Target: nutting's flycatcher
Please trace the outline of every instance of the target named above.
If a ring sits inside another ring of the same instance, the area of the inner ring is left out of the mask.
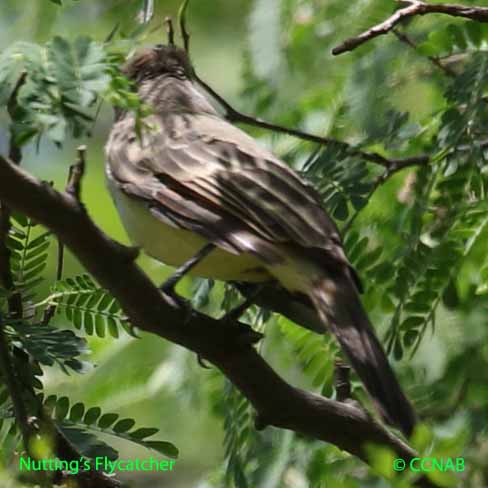
[[[305,296],[316,311],[324,331],[328,328],[334,333],[385,420],[398,426],[409,436],[416,421],[411,405],[402,392],[359,299],[357,278],[343,251],[338,229],[322,208],[318,194],[291,169],[238,128],[223,120],[207,100],[195,87],[192,68],[185,52],[173,46],[159,46],[138,52],[124,69],[127,76],[134,81],[141,99],[154,111],[142,121],[141,137],[137,136],[135,115],[130,112],[119,113],[106,148],[108,181],[117,207],[130,238],[152,256],[168,265],[179,266],[190,261],[192,274],[221,280],[256,283],[274,281],[296,296]]]

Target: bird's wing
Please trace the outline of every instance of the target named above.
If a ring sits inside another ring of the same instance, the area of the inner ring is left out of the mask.
[[[135,135],[134,120],[126,117],[115,127],[107,148],[109,162],[113,178],[121,189],[130,195],[147,201],[154,215],[176,226],[199,233],[218,245],[234,252],[252,251],[272,261],[272,243],[286,243],[306,248],[312,253],[317,252],[321,258],[342,265],[347,264],[336,226],[321,207],[317,193],[292,170],[241,130],[216,116],[204,115],[169,114],[164,116],[152,116],[146,119],[141,141]]]
[[[124,118],[114,130],[107,149],[112,177],[121,190],[144,201],[157,217],[178,227],[196,232],[231,252],[252,252],[271,264],[279,260],[284,248],[292,259],[267,268],[285,288],[290,278],[301,282],[289,290],[304,293],[313,305],[320,323],[329,325],[386,420],[398,424],[409,435],[416,420],[414,413],[399,385],[363,308],[353,285],[354,275],[343,252],[337,228],[321,207],[317,194],[290,169],[243,132],[215,116],[174,114],[168,116],[151,116],[141,141],[137,140],[131,118]],[[304,308],[286,307],[285,312],[302,315]],[[317,325],[315,320],[306,324]]]

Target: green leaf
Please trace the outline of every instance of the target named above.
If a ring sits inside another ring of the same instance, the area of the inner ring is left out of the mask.
[[[85,409],[84,404],[80,402],[79,402],[74,405],[71,408],[69,415],[69,419],[74,422],[76,422],[80,421],[83,417]]]
[[[144,444],[145,446],[154,450],[168,457],[178,459],[179,451],[172,443],[161,441],[145,441]]]
[[[418,50],[422,55],[427,56],[438,56],[444,53],[451,52],[452,48],[452,39],[448,32],[444,28],[439,30],[435,30],[430,33],[426,42],[418,46]]]
[[[341,198],[339,200],[338,198],[334,211],[334,217],[339,220],[344,221],[342,220],[346,220],[349,215],[349,211],[348,209],[346,200],[345,200]]]
[[[11,335],[13,340],[15,340],[18,347],[22,349],[33,358],[41,364],[49,366],[57,364],[65,371],[69,368],[73,369],[73,365],[72,361],[89,352],[86,340],[77,336],[70,330],[62,330],[41,324],[31,324],[23,322],[17,322],[13,328]],[[79,368],[80,364],[76,364],[78,372],[85,372],[83,368]]]
[[[407,331],[411,329],[417,328],[425,323],[425,318],[422,316],[411,316],[404,320],[400,326],[400,328]]]
[[[129,434],[131,438],[139,440],[142,440],[155,434],[160,430],[156,428],[139,428]]]
[[[449,35],[453,44],[461,50],[466,49],[467,45],[467,40],[464,32],[462,28],[455,24],[450,24],[447,29]]]
[[[209,299],[210,293],[214,285],[214,280],[208,279],[198,278],[194,278],[193,282],[192,301],[193,305],[198,309],[204,307],[209,303]]]
[[[119,415],[114,413],[108,413],[101,416],[98,422],[98,426],[103,429],[105,429],[111,426],[119,417]]]
[[[49,415],[52,415],[56,406],[57,399],[57,395],[51,395],[46,398],[44,402],[44,406]]]
[[[401,343],[400,340],[396,340],[394,346],[393,353],[395,360],[399,361],[402,359],[403,355],[403,348]]]
[[[106,337],[108,328],[108,333],[115,338],[119,338],[119,328],[127,329],[127,320],[123,314],[119,304],[108,292],[100,288],[87,275],[77,276],[73,279],[69,278],[57,284],[56,289],[50,298],[61,308],[64,309],[66,316],[75,327],[79,329],[83,328],[88,335],[95,334],[100,337]]]
[[[67,416],[69,409],[69,401],[68,397],[63,397],[59,398],[56,403],[55,412],[55,416],[57,420],[63,420]]]
[[[418,337],[418,331],[414,330],[408,330],[404,335],[403,340],[405,347],[409,348],[410,347],[415,343]]]
[[[86,412],[84,417],[83,422],[88,425],[91,425],[96,423],[101,414],[101,409],[98,407],[92,407]]]
[[[481,24],[478,22],[473,21],[469,21],[464,24],[464,28],[468,39],[470,43],[477,47],[481,45],[483,38],[483,34]]]
[[[83,426],[75,425],[69,421],[65,421],[58,424],[58,425],[62,432],[73,445],[87,458],[106,457],[111,460],[114,460],[118,458],[118,453],[115,449],[99,439],[97,436],[92,433],[87,431]]]
[[[117,433],[121,433],[129,431],[135,424],[135,420],[128,418],[127,419],[123,419],[119,421],[113,426],[112,430]]]

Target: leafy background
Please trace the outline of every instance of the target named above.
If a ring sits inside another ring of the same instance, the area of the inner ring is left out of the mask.
[[[413,50],[391,34],[368,43],[354,52],[334,58],[330,48],[391,14],[392,1],[286,0],[216,1],[191,3],[189,12],[193,60],[200,75],[239,109],[275,122],[342,139],[363,148],[398,157],[429,153],[434,161],[426,168],[403,170],[382,182],[382,169],[333,144],[323,148],[253,128],[247,129],[316,184],[327,208],[344,231],[346,248],[365,285],[364,301],[404,386],[424,422],[412,442],[424,455],[466,457],[462,486],[488,486],[487,391],[488,262],[486,257],[488,218],[486,195],[488,168],[485,158],[487,120],[485,95],[488,76],[488,28],[482,24],[442,16],[419,17],[404,27],[419,47]],[[129,473],[134,486],[189,487],[305,487],[406,486],[393,477],[390,454],[376,449],[372,469],[333,447],[270,428],[258,434],[253,427],[253,411],[242,397],[217,371],[201,369],[193,354],[142,333],[136,338],[115,301],[86,276],[74,258],[67,253],[63,280],[56,282],[56,241],[19,215],[10,239],[16,283],[33,312],[51,303],[59,304],[50,330],[35,331],[36,320],[9,327],[10,339],[38,362],[44,374],[31,380],[43,382],[46,404],[67,430],[80,422],[98,435],[98,442],[83,440],[90,449],[106,442],[124,458],[155,455],[146,442],[170,442],[180,449],[175,473]],[[92,217],[111,237],[128,242],[104,185],[103,150],[112,119],[111,104],[143,111],[114,67],[136,43],[156,43],[162,40],[161,19],[176,12],[179,1],[158,1],[154,23],[143,31],[134,20],[142,1],[32,1],[27,9],[21,2],[3,0],[0,21],[0,97],[4,103],[22,67],[36,69],[21,89],[13,134],[24,150],[23,167],[61,189],[80,142],[88,146],[88,169],[81,194]],[[300,386],[333,396],[333,361],[339,351],[332,340],[300,329],[285,319],[252,309],[246,319],[267,335],[260,348],[263,355],[285,378]],[[179,289],[205,312],[218,315],[238,298],[222,284],[186,279]],[[139,264],[159,283],[172,270],[142,256]],[[2,447],[9,448],[8,402],[2,388]],[[9,118],[1,113],[0,151],[8,149]],[[450,77],[430,62],[428,56],[440,57],[455,75]],[[7,465],[0,473],[2,484],[11,481],[12,471]],[[167,455],[175,454],[171,444],[151,446]],[[454,487],[453,477],[437,474],[437,482]],[[355,395],[368,403],[360,384],[353,382]],[[108,44],[103,43],[116,24],[120,27]]]

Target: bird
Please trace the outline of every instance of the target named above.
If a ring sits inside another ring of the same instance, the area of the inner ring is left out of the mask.
[[[106,146],[106,179],[116,207],[130,240],[155,259],[195,276],[241,284],[240,289],[245,291],[257,286],[274,286],[291,299],[281,309],[297,307],[306,310],[310,319],[305,326],[322,333],[332,332],[366,389],[383,420],[411,436],[416,420],[414,410],[399,384],[360,300],[361,285],[358,276],[346,257],[339,230],[322,206],[319,193],[300,175],[241,129],[225,120],[198,85],[188,54],[176,45],[158,45],[137,50],[122,69],[150,113],[139,120],[134,111],[118,109]],[[176,283],[178,276],[167,284],[168,290]]]

